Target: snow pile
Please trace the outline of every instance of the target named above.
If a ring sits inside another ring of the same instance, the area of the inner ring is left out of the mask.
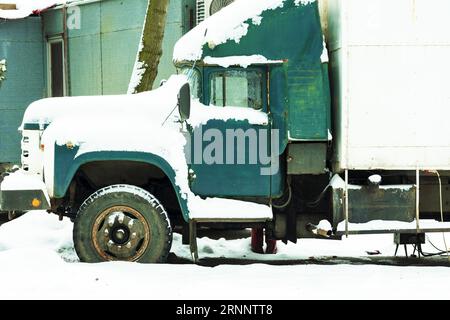
[[[332,226],[330,222],[327,220],[321,220],[317,226],[318,229],[326,230],[329,231],[327,230],[332,230]]]
[[[272,209],[268,206],[244,201],[216,198],[211,198],[203,199],[189,192],[188,195],[188,206],[190,214],[190,218],[195,219],[247,219],[270,220],[273,218]]]
[[[330,129],[328,129],[328,141],[332,141],[333,139],[333,135],[331,133]]]
[[[56,5],[65,3],[70,1],[64,0],[2,0],[1,3],[4,4],[15,4],[17,9],[15,10],[4,10],[0,9],[0,18],[7,19],[21,19],[30,16],[31,14],[39,12],[45,9],[50,8]]]
[[[222,67],[227,68],[231,66],[240,66],[246,69],[249,65],[260,64],[282,64],[284,60],[270,60],[265,57],[261,55],[252,55],[250,56],[235,56],[223,57],[217,58],[208,56],[203,59],[203,63],[210,65],[217,65]]]
[[[179,40],[175,45],[173,59],[175,62],[200,60],[203,52],[203,45],[207,44],[211,49],[230,40],[239,43],[241,38],[247,34],[249,26],[249,19],[253,25],[259,25],[262,20],[261,14],[265,11],[283,7],[285,0],[237,0],[210,17],[198,25]],[[295,0],[295,5],[305,5],[313,2],[316,0]]]
[[[39,176],[31,176],[22,170],[19,170],[6,176],[2,182],[0,186],[0,190],[4,191],[17,190],[45,190],[45,183],[41,180]]]
[[[5,76],[7,68],[6,67],[6,61],[7,60],[3,59],[1,60],[0,61],[0,83],[3,80],[5,80],[6,76]]]
[[[180,189],[181,195],[187,202],[191,217],[228,218],[233,217],[270,219],[272,215],[271,208],[267,206],[229,199],[202,199],[192,193],[189,186],[187,158],[184,150],[187,143],[180,121],[177,106],[177,98],[180,88],[188,81],[185,75],[173,76],[161,87],[153,91],[132,95],[57,98],[43,99],[32,104],[25,113],[22,128],[26,123],[49,124],[41,139],[46,147],[44,155],[44,171],[46,175],[46,181],[53,181],[52,172],[54,157],[54,144],[78,147],[76,157],[92,152],[103,151],[133,151],[154,154],[165,159],[175,172],[175,183]],[[249,109],[228,107],[230,108],[207,107],[197,102],[193,102],[191,125],[195,126],[206,123],[208,119],[235,120],[246,120],[254,124],[268,124],[268,119],[265,113]],[[47,184],[49,195],[53,195],[52,184]]]
[[[30,250],[51,251],[56,254],[58,254],[67,261],[78,261],[73,245],[72,235],[73,225],[67,218],[60,222],[56,215],[46,213],[45,211],[32,211],[17,219],[0,226],[0,255],[6,251],[11,250]]]
[[[248,235],[236,236],[234,240],[199,238],[198,244],[201,261],[216,259],[221,265],[211,268],[190,264],[161,264],[147,265],[123,262],[112,262],[93,264],[79,263],[73,247],[72,236],[73,224],[66,218],[60,223],[56,216],[40,212],[31,212],[0,227],[0,264],[3,274],[0,293],[0,299],[172,299],[180,300],[191,299],[197,300],[214,299],[336,299],[335,290],[324,290],[324,286],[318,284],[326,283],[327,287],[340,288],[339,295],[340,299],[396,299],[400,297],[422,299],[449,299],[449,292],[444,284],[448,274],[448,267],[422,267],[416,259],[404,259],[399,262],[415,261],[417,266],[375,266],[366,251],[380,251],[383,262],[395,264],[393,257],[395,249],[392,235],[351,236],[340,241],[302,239],[296,244],[285,244],[278,242],[278,255],[261,255],[250,252],[250,240]],[[171,252],[182,262],[191,261],[189,246],[181,244],[181,235],[175,233]],[[439,247],[443,247],[441,234],[429,234],[430,240]],[[445,261],[446,257],[424,259],[420,261]],[[428,242],[422,247],[431,253],[435,251]],[[227,259],[245,265],[229,265]],[[399,255],[403,255],[403,250],[399,250]],[[270,290],[266,289],[270,281]],[[418,287],[418,280],[423,286]],[[412,253],[411,245],[408,250]]]
[[[322,63],[328,63],[329,61],[329,56],[327,46],[325,39],[325,36],[323,36],[323,50],[320,58]]]
[[[382,179],[382,177],[380,175],[376,174],[375,175],[371,175],[368,179],[371,184],[379,185],[381,183]]]
[[[333,189],[345,189],[345,181],[337,174],[335,174],[331,180],[329,184]],[[379,188],[383,190],[396,189],[398,189],[403,191],[407,191],[414,187],[414,185],[380,185]],[[375,175],[372,176],[368,178],[371,183],[377,182],[378,180],[381,181],[381,176]],[[358,190],[362,188],[363,187],[359,185],[355,185],[349,184],[347,186],[348,189]],[[378,176],[379,178],[375,177]]]
[[[338,175],[340,174],[335,174],[328,185],[332,187],[332,189],[340,189],[344,190],[345,188],[345,181]],[[361,186],[357,185],[348,184],[347,186],[347,190],[348,189],[358,190],[362,188]]]
[[[128,89],[127,92],[128,94],[132,94],[136,93],[137,88],[141,82],[144,74],[148,65],[147,65],[140,61],[139,60],[140,55],[144,48],[144,32],[147,21],[145,20],[143,24],[141,33],[141,37],[135,60],[135,62],[129,83]],[[148,6],[147,9],[145,17],[147,17],[148,11]]]
[[[138,50],[138,56],[135,62],[135,63],[129,84],[129,86],[127,92],[129,94],[134,94],[136,93],[136,89],[139,85],[140,84],[145,73],[146,69],[149,65],[142,63],[144,62],[139,61],[139,55],[143,48],[143,45],[141,41],[141,44]]]
[[[225,121],[229,119],[232,119],[236,121],[247,121],[253,125],[267,125],[269,121],[267,113],[249,108],[228,106],[224,107],[210,106],[206,106],[200,103],[199,100],[193,100],[191,104],[191,113],[190,118],[186,121],[194,128],[206,124],[210,120],[221,120]]]

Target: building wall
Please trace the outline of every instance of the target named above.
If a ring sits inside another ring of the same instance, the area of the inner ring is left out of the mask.
[[[68,30],[68,51],[70,95],[122,94],[127,92],[129,82],[135,61],[140,39],[148,2],[147,0],[105,0],[79,6],[81,14],[81,22],[80,29],[74,29]],[[184,28],[183,21],[184,0],[171,0],[169,8],[163,45],[163,52],[155,85],[158,86],[160,81],[167,78],[175,72],[172,61],[172,52],[175,42],[182,36]],[[53,10],[43,14],[44,34],[46,38],[61,34],[63,26],[63,17],[62,10]]]
[[[6,80],[0,83],[0,163],[15,163],[19,161],[20,157],[20,136],[18,129],[21,123],[24,111],[30,103],[42,97],[44,93],[43,50],[43,44],[41,34],[41,19],[34,17],[18,20],[0,21],[0,60],[6,59],[7,67]]]
[[[69,95],[101,95],[126,93],[136,57],[147,7],[148,0],[101,0],[99,1],[80,5],[81,19],[80,29],[68,30]],[[63,16],[61,8],[44,12],[42,17],[31,17],[19,20],[0,21],[0,59],[7,59],[7,78],[0,86],[0,163],[11,162],[17,164],[20,160],[20,136],[17,130],[21,122],[25,110],[31,102],[48,96],[47,81],[47,39],[56,36],[61,36],[63,29]],[[188,29],[189,23],[185,14],[189,9],[195,7],[195,0],[170,0],[161,60],[155,86],[159,86],[160,81],[167,78],[176,71],[172,62],[173,45]]]

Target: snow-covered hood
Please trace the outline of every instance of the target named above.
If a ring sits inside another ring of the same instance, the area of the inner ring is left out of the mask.
[[[123,119],[128,118],[133,118],[140,119],[146,123],[159,124],[160,127],[164,120],[177,105],[177,97],[180,87],[187,82],[187,78],[182,75],[174,75],[161,87],[152,91],[131,95],[88,96],[53,98],[49,98],[36,101],[29,106],[26,111],[20,129],[23,129],[25,124],[37,124],[43,126],[47,125],[58,119],[76,119],[81,122],[77,123],[78,126],[83,125],[83,122],[90,121],[107,122],[116,117]],[[172,113],[177,117],[178,111],[176,110]]]
[[[31,14],[38,13],[44,10],[52,7],[56,5],[65,3],[70,1],[64,0],[2,0],[1,3],[4,4],[12,4],[16,6],[16,9],[4,10],[0,9],[0,18],[7,19],[21,19],[30,16]]]
[[[231,40],[239,43],[241,38],[247,34],[249,26],[248,21],[250,20],[255,25],[259,25],[262,19],[261,15],[264,11],[271,10],[282,7],[286,1],[294,1],[296,5],[304,5],[317,1],[315,0],[236,0],[198,25],[179,40],[176,44],[174,48],[173,60],[176,62],[201,60],[204,46],[207,43],[211,48]]]

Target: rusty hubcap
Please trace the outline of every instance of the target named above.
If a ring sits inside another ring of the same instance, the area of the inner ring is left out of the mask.
[[[112,260],[135,261],[139,259],[148,247],[150,240],[150,230],[148,225],[142,214],[135,209],[125,206],[115,206],[103,211],[96,219],[92,231],[92,237],[95,249],[100,256],[106,260]]]

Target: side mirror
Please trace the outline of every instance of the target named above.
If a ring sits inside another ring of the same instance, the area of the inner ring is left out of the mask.
[[[178,105],[180,116],[182,121],[189,119],[190,115],[191,103],[191,99],[190,88],[189,83],[185,83],[181,88],[178,94]]]

